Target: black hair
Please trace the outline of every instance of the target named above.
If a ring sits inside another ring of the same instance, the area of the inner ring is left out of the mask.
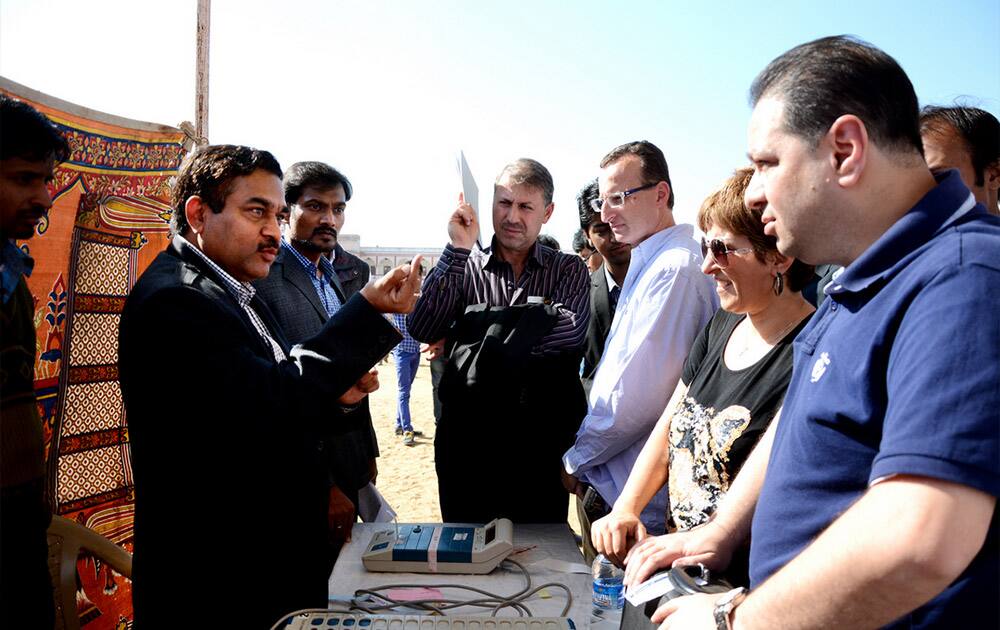
[[[879,146],[901,152],[915,151],[923,155],[919,126],[918,101],[911,82],[899,64],[889,55],[868,43],[854,37],[842,35],[821,38],[795,47],[773,60],[754,80],[750,90],[750,102],[753,107],[765,96],[777,97],[784,102],[784,128],[790,132],[806,139],[815,146],[838,117],[851,113],[862,120],[870,138]]]
[[[70,154],[69,144],[57,128],[47,117],[30,105],[6,95],[0,95],[0,161],[12,158],[20,158],[32,161],[43,161],[51,158],[58,163],[66,160]]]
[[[336,169],[324,163],[316,161],[305,161],[292,164],[285,173],[283,179],[283,186],[285,201],[288,205],[297,203],[304,189],[308,187],[313,187],[324,190],[332,189],[339,185],[343,187],[346,201],[351,199],[353,192],[352,186],[348,178]]]
[[[985,169],[1000,160],[1000,121],[990,113],[978,108],[962,106],[945,107],[939,106],[926,106],[920,112],[920,130],[922,134],[939,134],[945,132],[950,128],[957,132],[964,142],[976,175],[975,186],[983,186],[985,182]]]
[[[539,243],[552,249],[558,251],[561,249],[560,245],[557,240],[553,236],[546,234],[539,234],[537,240]]]
[[[193,196],[200,196],[214,213],[221,214],[235,178],[249,175],[258,170],[263,170],[282,178],[282,169],[272,154],[266,151],[238,145],[209,145],[198,149],[187,156],[183,162],[171,188],[172,217],[170,226],[172,234],[183,234],[189,227],[185,212],[186,200]]]
[[[578,193],[576,198],[578,206],[579,216],[581,228],[585,233],[592,223],[601,221],[600,214],[592,208],[591,201],[599,198],[599,186],[596,178],[583,187]]]
[[[584,249],[594,249],[586,233],[582,228],[581,230],[576,231],[573,237],[572,246],[574,252],[578,254]]]

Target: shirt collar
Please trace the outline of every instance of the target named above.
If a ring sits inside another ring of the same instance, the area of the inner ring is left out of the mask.
[[[30,256],[17,246],[16,241],[4,239],[0,251],[0,297],[3,303],[7,303],[14,292],[22,276],[27,277],[31,275],[34,264],[34,260]]]
[[[284,238],[281,240],[282,247],[289,251],[294,257],[312,277],[316,277],[317,266],[304,256]],[[321,255],[319,259],[318,267],[321,273],[328,279],[332,278],[334,271],[332,262],[325,256]]]
[[[620,288],[620,285],[615,281],[608,268],[608,266],[606,263],[601,266],[605,275],[609,291],[616,287]]]
[[[526,267],[546,267],[552,256],[551,252],[543,252],[543,248],[536,240],[532,247],[532,250],[526,262]],[[505,262],[501,259],[499,255],[495,255],[496,249],[496,238],[494,234],[491,240],[491,246],[483,251],[486,255],[486,262],[483,268],[490,268]]]
[[[5,274],[9,273],[30,277],[34,266],[34,259],[18,246],[14,240],[5,239],[2,248],[0,248],[0,266]]]
[[[935,176],[937,183],[922,199],[882,235],[852,263],[838,274],[827,288],[828,295],[846,292],[861,292],[879,280],[893,275],[909,262],[911,254],[975,207],[975,198],[961,180],[957,170],[950,170]]]
[[[672,246],[675,241],[685,240],[693,242],[693,226],[686,224],[678,224],[654,233],[632,248],[628,275],[634,275],[632,271],[633,267],[639,271],[662,250],[668,245]]]
[[[178,234],[173,238],[178,239],[182,246],[187,248],[194,253],[209,266],[212,271],[222,280],[225,288],[242,307],[248,305],[255,295],[255,288],[248,282],[243,282],[239,281],[233,277],[220,266],[213,261],[203,252],[188,241],[182,236]]]

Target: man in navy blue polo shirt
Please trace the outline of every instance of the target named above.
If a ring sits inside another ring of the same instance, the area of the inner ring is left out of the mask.
[[[833,263],[846,267],[833,281],[826,301],[795,342],[795,367],[780,420],[739,475],[712,522],[699,530],[638,545],[628,559],[628,581],[641,580],[653,567],[696,561],[723,567],[735,544],[751,536],[751,590],[676,599],[659,610],[653,621],[667,619],[667,628],[920,628],[997,627],[1000,586],[996,505],[1000,479],[1000,220],[987,214],[954,170],[933,177],[922,157],[916,95],[902,68],[884,52],[852,38],[830,37],[799,46],[774,60],[754,81],[748,151],[756,171],[745,202],[764,208],[765,232],[777,237],[779,251],[811,263]]]

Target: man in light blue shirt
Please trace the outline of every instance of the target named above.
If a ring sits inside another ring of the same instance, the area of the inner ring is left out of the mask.
[[[674,197],[664,153],[646,140],[619,146],[602,159],[599,181],[600,197],[594,202],[604,222],[608,223],[617,241],[632,245],[631,259],[601,362],[597,367],[589,397],[588,412],[576,436],[576,443],[564,454],[565,484],[589,508],[581,520],[585,537],[589,537],[589,521],[601,516],[617,499],[640,452],[676,386],[692,342],[718,307],[718,300],[709,278],[701,272],[702,257],[690,225],[675,225],[672,212]],[[640,515],[649,533],[664,532],[668,495],[662,489]]]

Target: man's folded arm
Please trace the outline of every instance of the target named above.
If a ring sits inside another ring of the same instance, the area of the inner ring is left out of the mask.
[[[290,359],[296,362],[303,377],[315,383],[327,385],[332,382],[342,384],[344,378],[349,381],[341,393],[349,388],[396,345],[402,340],[402,334],[360,295],[356,294],[345,303],[326,323],[317,335],[294,346],[290,352]]]
[[[982,547],[996,504],[996,498],[973,488],[930,478],[899,476],[874,485],[805,550],[753,592],[735,612],[734,628],[759,628],[880,627],[928,602],[958,578]]]
[[[785,627],[797,627],[791,620],[801,619],[798,627],[832,627],[879,626],[919,607],[951,585],[981,551],[1000,492],[1000,443],[996,421],[1000,398],[997,353],[1000,346],[1000,323],[982,321],[982,313],[997,312],[999,270],[982,265],[956,265],[941,269],[910,304],[896,333],[886,378],[889,401],[884,417],[879,452],[873,461],[865,494],[798,556],[761,586],[758,593],[747,600],[746,620],[759,616],[764,623],[746,626],[763,628],[768,620],[780,619]],[[810,594],[824,592],[821,607]],[[960,274],[963,290],[954,290]]]

